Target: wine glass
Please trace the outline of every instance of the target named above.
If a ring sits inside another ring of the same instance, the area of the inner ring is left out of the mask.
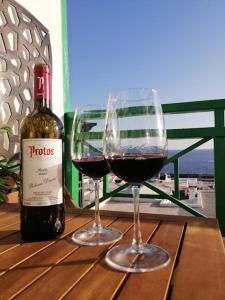
[[[128,272],[145,272],[155,270],[167,265],[170,261],[170,257],[167,251],[153,244],[144,244],[141,237],[139,213],[139,195],[141,183],[151,178],[159,172],[162,167],[167,154],[167,144],[166,133],[164,125],[162,110],[156,90],[144,88],[137,88],[118,91],[110,94],[107,107],[106,123],[104,147],[104,154],[112,173],[126,182],[130,183],[132,191],[134,203],[134,232],[132,244],[121,244],[111,249],[106,256],[106,262],[116,269]]]
[[[102,227],[100,219],[99,204],[99,183],[101,178],[109,173],[109,169],[103,154],[103,135],[105,123],[105,109],[92,106],[81,109],[75,109],[71,136],[71,156],[73,164],[80,172],[93,179],[94,183],[95,197],[95,218],[93,226],[89,228],[84,228],[76,231],[72,236],[73,241],[79,244],[90,246],[98,246],[108,244],[117,241],[122,238],[122,234],[119,230],[107,227],[108,228]]]

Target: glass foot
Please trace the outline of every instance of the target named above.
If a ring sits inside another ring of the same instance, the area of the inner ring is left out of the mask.
[[[149,244],[142,244],[143,247],[140,253],[137,253],[135,249],[130,245],[126,245],[122,244],[115,247],[108,251],[105,259],[108,265],[118,270],[128,272],[147,272],[156,270],[161,268],[167,266],[170,261],[170,257],[168,252],[161,248],[155,245]]]
[[[86,228],[78,230],[72,235],[72,241],[78,244],[89,246],[99,246],[103,245],[110,244],[119,240],[122,238],[122,232],[116,229],[112,228],[108,228],[102,227],[97,229],[96,227],[92,227],[90,228]]]

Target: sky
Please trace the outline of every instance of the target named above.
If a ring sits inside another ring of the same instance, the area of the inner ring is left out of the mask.
[[[140,87],[146,87],[155,88],[160,95],[161,103],[182,102],[188,101],[225,98],[225,0],[219,0],[154,0],[67,0],[68,12],[68,29],[69,63],[71,110],[76,106],[93,103],[106,104],[109,92],[123,88]],[[212,121],[212,117],[203,115],[199,117],[193,117],[193,125],[200,126],[208,126],[208,120]],[[176,127],[182,121],[186,128],[190,122],[190,118],[182,118],[170,121],[168,117],[167,125]]]

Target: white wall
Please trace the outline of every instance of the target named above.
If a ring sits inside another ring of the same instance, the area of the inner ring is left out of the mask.
[[[53,97],[52,101],[53,107],[53,111],[60,117],[62,117],[64,111],[63,104],[63,71],[62,50],[63,52],[62,43],[61,20],[61,0],[15,0],[25,8],[39,20],[49,31],[52,50],[53,77],[52,93]]]

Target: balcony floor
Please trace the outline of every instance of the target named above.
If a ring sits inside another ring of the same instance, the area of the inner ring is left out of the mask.
[[[140,212],[143,212],[156,214],[177,215],[182,215],[187,216],[191,214],[180,208],[176,206],[170,207],[160,207],[160,201],[156,201],[148,200],[151,202],[147,204],[146,199],[140,202]],[[133,206],[132,199],[124,198],[113,198],[105,201],[100,204],[100,210],[122,211],[133,212]],[[202,207],[196,207],[195,209],[203,213],[209,217],[215,217],[215,200],[214,191],[210,190],[211,191],[202,190],[204,191],[200,191],[198,196],[201,200]]]

